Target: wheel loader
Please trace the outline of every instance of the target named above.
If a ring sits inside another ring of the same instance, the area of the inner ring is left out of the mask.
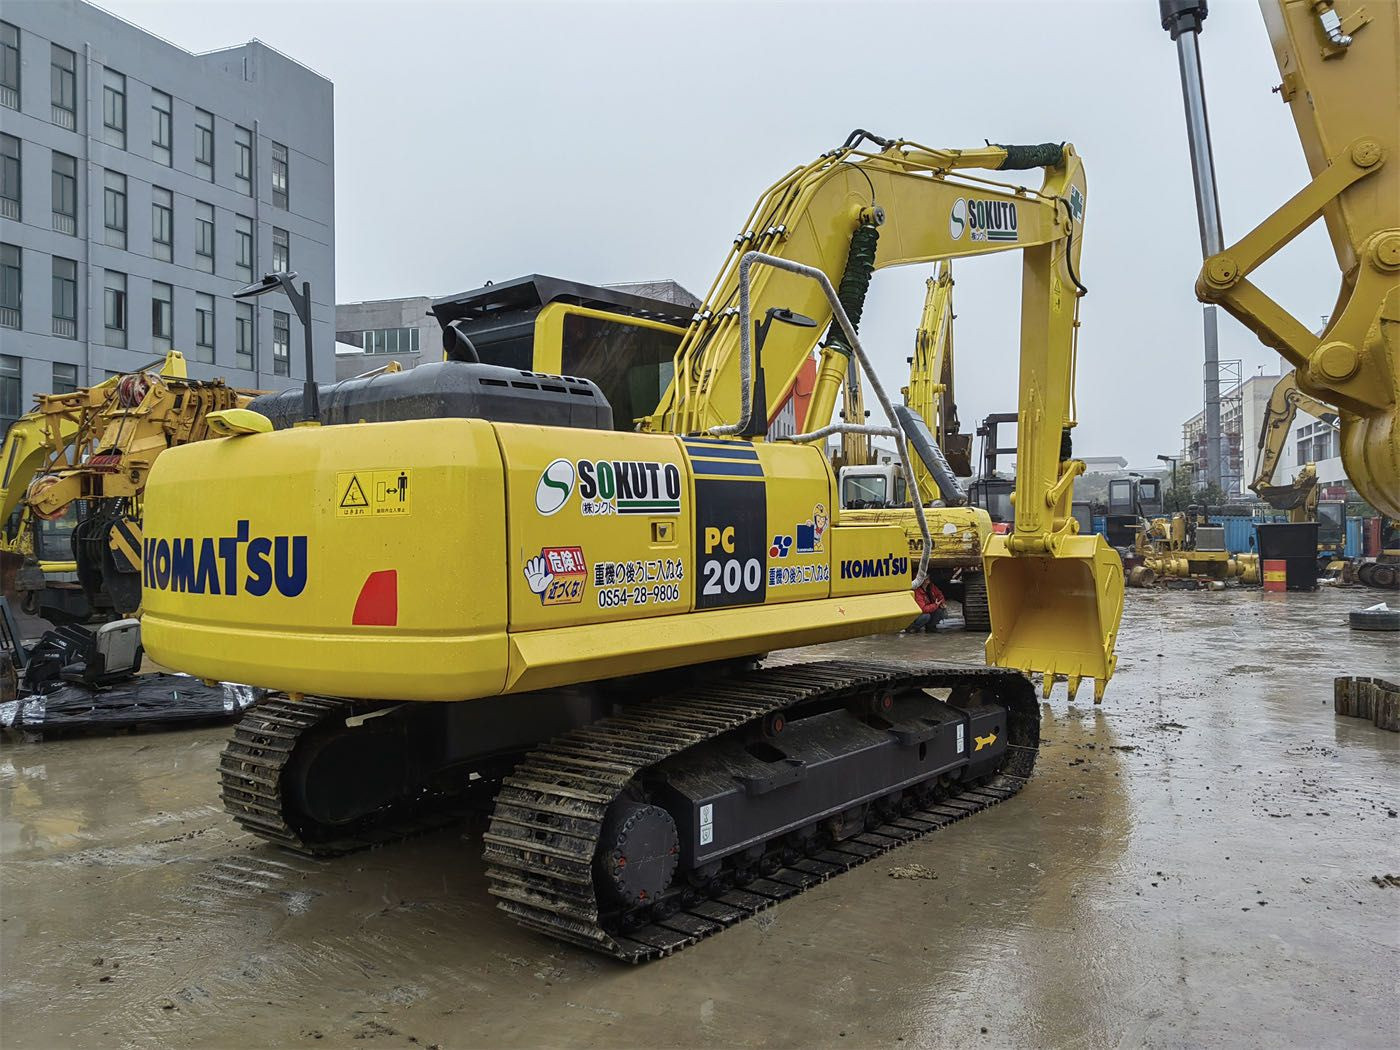
[[[225,437],[168,450],[154,464],[146,494],[142,557],[144,641],[154,660],[200,677],[256,684],[275,693],[241,721],[219,762],[224,803],[241,826],[275,845],[322,857],[354,850],[449,820],[473,790],[495,795],[484,855],[491,894],[524,927],[634,963],[671,953],[897,846],[1013,796],[1032,773],[1040,734],[1032,673],[1102,692],[1113,670],[1123,584],[1120,561],[1099,537],[1079,535],[1073,519],[1072,386],[1086,192],[1082,163],[1070,144],[939,150],[859,132],[774,183],[751,212],[701,307],[681,324],[566,296],[530,307],[529,359],[492,364],[488,337],[451,299],[434,305],[444,331],[445,361],[323,388],[314,425],[299,425],[285,394],[212,414]],[[915,449],[926,464],[938,458],[929,428],[893,408],[850,320],[874,268],[1007,251],[1023,254],[1017,524],[984,552],[992,618],[987,668],[917,666],[869,660],[762,663],[770,651],[900,629],[913,618],[931,547],[921,503],[914,507],[925,542],[912,558],[902,527],[847,521],[823,445],[832,432],[892,437],[909,477]],[[831,321],[843,336],[822,346],[806,432],[767,441],[767,422]],[[852,363],[879,404],[884,422],[828,424]],[[1039,169],[1038,190],[996,177]]]

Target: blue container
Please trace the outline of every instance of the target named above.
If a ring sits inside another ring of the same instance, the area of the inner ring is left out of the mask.
[[[1359,557],[1362,551],[1362,530],[1363,522],[1361,518],[1346,518],[1346,527],[1345,531],[1346,541],[1345,557]]]
[[[1257,549],[1250,544],[1253,539],[1257,544],[1256,523],[1249,518],[1232,516],[1219,519],[1224,525],[1225,549],[1232,554],[1247,553]]]
[[[1095,534],[1102,535],[1106,535],[1106,516],[1102,515],[1094,515],[1092,518],[1092,529]]]

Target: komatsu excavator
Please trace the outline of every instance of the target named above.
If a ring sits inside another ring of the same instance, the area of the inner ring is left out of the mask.
[[[471,783],[495,786],[494,814],[484,838],[487,880],[501,907],[527,927],[631,962],[667,955],[887,850],[1013,795],[1031,774],[1038,746],[1039,711],[1024,669],[1102,690],[1112,672],[1123,585],[1120,561],[1099,537],[1078,535],[1068,507],[1078,472],[1069,443],[1086,181],[1070,145],[937,150],[862,133],[787,174],[762,196],[675,353],[670,383],[637,432],[618,431],[598,383],[486,362],[457,319],[444,322],[447,361],[328,387],[319,398],[319,425],[285,426],[272,397],[210,416],[229,437],[171,449],[154,463],[146,493],[142,562],[145,646],[156,661],[201,677],[256,684],[278,692],[243,719],[219,763],[225,805],[246,830],[287,848],[324,856],[370,845],[440,821]],[[870,367],[849,314],[875,267],[1017,250],[1024,254],[1016,529],[986,551],[993,624],[984,670],[846,660],[757,667],[767,651],[896,630],[913,618],[929,544],[912,560],[901,527],[850,523],[839,508],[824,438],[860,423],[828,425],[852,360],[887,418],[873,430],[929,457],[928,430],[897,414]],[[822,347],[806,433],[767,441],[767,422],[828,321],[841,332]],[[535,362],[546,334],[601,320],[590,306],[538,311]],[[612,368],[608,380],[635,405],[647,401],[640,375]],[[1043,170],[1039,190],[996,179],[995,171]]]
[[[1209,240],[1195,291],[1201,301],[1220,305],[1295,367],[1298,390],[1338,410],[1343,468],[1360,495],[1385,515],[1400,515],[1400,228],[1400,4],[1340,0],[1261,0],[1261,8],[1282,80],[1274,90],[1290,108],[1312,180],[1240,240],[1217,251]],[[1337,300],[1321,333],[1316,334],[1250,280],[1250,274],[1319,218],[1324,221],[1342,277]],[[1219,241],[1218,207],[1195,41],[1207,12],[1204,0],[1162,0],[1162,19],[1183,55],[1182,67],[1203,240],[1212,230]]]

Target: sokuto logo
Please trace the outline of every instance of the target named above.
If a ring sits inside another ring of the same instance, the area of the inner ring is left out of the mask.
[[[542,516],[551,516],[561,509],[572,494],[575,481],[575,469],[573,463],[567,459],[560,458],[553,461],[544,469],[537,484],[535,499],[537,510]]]

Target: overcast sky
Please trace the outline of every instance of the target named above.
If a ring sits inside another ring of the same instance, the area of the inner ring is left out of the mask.
[[[938,147],[1071,140],[1084,158],[1089,188],[1082,276],[1091,293],[1081,307],[1078,455],[1125,455],[1137,467],[1179,449],[1181,423],[1202,406],[1201,312],[1192,291],[1200,256],[1174,44],[1159,26],[1156,0],[871,3],[451,3],[218,0],[105,0],[103,6],[193,52],[259,38],[330,78],[335,83],[337,301],[447,294],[534,271],[595,284],[671,277],[703,296],[758,194],[780,174],[838,144],[856,126]],[[1214,0],[1201,40],[1227,243],[1242,236],[1309,178],[1287,107],[1269,91],[1280,79],[1255,0]],[[955,271],[957,398],[965,430],[988,412],[1014,410],[1020,253],[961,263]],[[920,267],[876,274],[861,332],[890,390],[902,385],[928,271]],[[1260,270],[1260,283],[1313,329],[1331,308],[1339,279],[1320,223]],[[1279,372],[1279,358],[1222,312],[1221,358],[1242,360],[1244,375]]]

